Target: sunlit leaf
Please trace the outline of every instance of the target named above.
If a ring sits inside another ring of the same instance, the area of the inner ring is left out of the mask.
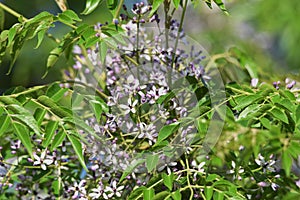
[[[171,194],[172,198],[175,200],[181,200],[182,198],[182,196],[179,189],[177,190]]]
[[[149,189],[145,189],[143,192],[143,199],[146,200],[152,200],[155,194],[155,192],[153,188],[147,188]]]
[[[292,165],[292,159],[288,152],[289,151],[283,151],[282,156],[282,167],[285,171],[287,176],[290,176],[290,173]]]
[[[210,200],[212,198],[213,194],[213,187],[209,186],[208,186],[204,188],[204,193],[207,200]]]
[[[167,188],[171,191],[172,191],[174,178],[174,174],[172,173],[168,175],[165,173],[162,174],[164,185],[168,187]]]
[[[157,11],[160,6],[164,1],[165,0],[153,0],[152,10],[151,11],[149,15],[151,16]]]
[[[8,116],[7,115],[3,115],[1,116],[0,117],[0,137],[3,135],[8,128],[10,124],[10,121]]]
[[[176,9],[178,9],[180,2],[180,0],[174,0],[172,1]]]

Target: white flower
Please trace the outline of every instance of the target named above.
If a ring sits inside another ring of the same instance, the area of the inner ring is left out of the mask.
[[[82,195],[86,195],[86,191],[85,186],[86,182],[85,180],[81,180],[78,185],[77,181],[76,183],[75,181],[73,186],[69,188],[69,191],[74,191],[74,193],[72,197],[72,199],[75,199],[82,196]]]
[[[93,199],[99,199],[101,196],[104,190],[103,191],[103,187],[104,186],[100,185],[96,188],[91,189],[92,193],[89,194],[89,198],[90,197]]]
[[[239,174],[245,173],[244,172],[244,170],[241,166],[237,167],[235,162],[233,160],[231,164],[232,168],[232,169],[227,172],[230,174],[234,174],[233,179],[237,179],[236,178],[239,180],[242,180],[242,178]]]
[[[275,192],[279,187],[279,185],[275,183],[271,183],[271,187]]]
[[[34,161],[33,165],[40,165],[43,170],[46,170],[47,169],[46,165],[49,165],[53,163],[53,159],[52,157],[47,155],[47,157],[46,154],[46,150],[42,152],[40,157],[35,154],[33,155],[36,161]],[[46,158],[44,157],[46,156]]]
[[[134,113],[136,113],[135,105],[136,106],[138,102],[137,100],[134,100],[133,103],[131,98],[128,98],[128,105],[123,105],[125,104],[120,105],[120,108],[124,110],[124,113],[125,115],[131,112]]]
[[[273,155],[272,154],[269,158],[271,159],[267,161],[266,161],[264,157],[260,154],[259,154],[257,159],[255,159],[256,164],[261,166],[262,167],[264,172],[267,170],[271,172],[275,172],[276,171],[274,166],[275,162],[275,160],[272,160]]]
[[[117,187],[117,182],[114,180],[112,183],[112,187],[106,186],[105,190],[104,191],[103,197],[106,199],[113,197],[115,194],[117,197],[121,197],[121,192],[124,188],[124,186],[121,186]]]

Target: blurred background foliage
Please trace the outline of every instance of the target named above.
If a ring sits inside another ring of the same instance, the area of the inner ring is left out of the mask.
[[[281,1],[275,0],[228,0],[224,1],[230,14],[228,17],[215,6],[211,11],[204,3],[198,1],[196,8],[191,5],[188,12],[184,26],[186,33],[196,40],[212,55],[218,53],[223,53],[233,46],[239,47],[255,61],[259,66],[261,75],[267,79],[273,80],[276,75],[295,74],[299,73],[300,59],[300,51],[298,46],[300,43],[300,28],[299,24],[300,14],[300,1],[290,0]],[[27,42],[20,55],[11,74],[5,75],[8,69],[9,61],[5,60],[1,65],[0,70],[0,90],[4,90],[12,86],[18,85],[29,86],[45,83],[61,79],[61,70],[69,65],[63,57],[50,72],[45,79],[40,79],[45,71],[46,60],[49,52],[55,47],[55,43],[49,39],[45,39],[43,43],[39,49],[34,49],[36,41]],[[59,13],[60,11],[54,0],[0,0],[3,3],[29,18],[43,11],[47,11],[53,14]],[[106,7],[106,3],[104,0],[99,8],[90,15],[86,16],[79,15],[87,23],[93,23],[109,21],[113,19]],[[53,35],[60,38],[71,29],[60,24],[56,24],[55,33],[54,29],[50,30]],[[83,11],[86,2],[82,0],[80,1],[68,1],[69,7],[79,13]],[[5,12],[5,21],[3,29],[8,29],[18,20],[13,16]],[[125,1],[129,6],[135,2],[131,0]]]

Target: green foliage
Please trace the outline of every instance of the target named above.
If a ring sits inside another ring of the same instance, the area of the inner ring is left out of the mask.
[[[291,199],[299,196],[299,187],[298,178],[294,166],[300,154],[300,120],[299,89],[293,88],[298,82],[287,83],[283,86],[276,82],[272,85],[259,80],[258,67],[250,56],[237,48],[231,48],[225,53],[213,55],[209,58],[205,69],[213,74],[220,72],[225,84],[224,91],[213,90],[216,83],[207,81],[203,71],[199,75],[186,73],[183,79],[190,84],[186,89],[196,95],[197,103],[183,115],[177,112],[177,102],[181,98],[175,93],[182,88],[176,88],[159,96],[156,91],[149,96],[153,101],[142,103],[144,89],[159,87],[154,81],[149,85],[142,85],[137,92],[128,95],[128,103],[112,115],[113,105],[111,87],[117,87],[125,67],[121,68],[115,76],[117,81],[110,85],[106,82],[109,76],[105,69],[114,67],[105,65],[106,59],[116,59],[109,55],[119,53],[123,56],[116,63],[124,62],[130,68],[129,72],[133,74],[135,66],[139,72],[141,62],[144,56],[154,65],[164,66],[169,61],[170,70],[182,67],[174,65],[177,52],[173,52],[164,60],[154,61],[151,56],[156,53],[163,57],[169,49],[158,52],[147,49],[148,37],[143,44],[139,34],[141,24],[150,19],[162,6],[167,17],[165,24],[170,27],[171,17],[169,11],[172,7],[174,11],[171,15],[181,6],[185,14],[186,8],[180,0],[167,1],[153,0],[151,9],[141,4],[136,4],[135,17],[131,19],[138,32],[134,37],[137,46],[133,45],[131,50],[120,49],[120,45],[127,45],[126,32],[121,25],[127,25],[127,19],[118,22],[122,1],[111,0],[105,2],[116,19],[100,28],[87,24],[71,9],[55,15],[43,12],[30,19],[19,16],[19,21],[8,30],[2,31],[0,37],[0,61],[9,52],[11,59],[10,72],[25,42],[37,37],[36,49],[40,46],[46,36],[55,40],[57,45],[49,54],[44,77],[62,55],[72,58],[88,71],[89,79],[96,79],[95,88],[86,81],[70,80],[74,74],[67,75],[70,79],[30,88],[17,87],[7,91],[0,98],[0,130],[1,144],[0,159],[1,165],[0,190],[0,199],[23,197],[22,190],[12,191],[8,183],[28,185],[34,191],[32,182],[38,185],[40,193],[44,191],[60,199],[67,195],[71,198],[79,198],[79,193],[88,199],[115,198],[126,199],[218,199],[245,199],[258,197],[262,199]],[[151,115],[155,106],[166,110],[167,115],[159,130],[151,135],[145,124],[153,121]],[[208,134],[212,122],[220,126],[225,124],[221,134],[215,146],[211,147],[207,145]],[[58,21],[72,29],[59,40],[47,33]],[[87,0],[83,15],[89,15],[103,2],[99,0]],[[96,171],[100,166],[106,166],[110,161],[114,167],[122,167],[122,173],[114,171]],[[214,2],[222,11],[228,13],[222,0],[204,0],[211,9]],[[175,39],[175,51],[177,49],[184,16],[182,16]],[[188,134],[183,134],[189,124],[195,124],[196,129]],[[74,45],[80,49],[82,57],[72,53]],[[140,129],[130,128],[130,120],[137,124]],[[227,94],[225,99],[218,99],[220,92]],[[100,52],[99,57],[94,58],[90,52]],[[64,194],[67,186],[74,194]],[[118,166],[117,158],[123,158],[122,165]],[[128,118],[122,118],[122,112],[128,112]],[[177,145],[178,140],[184,141],[183,146]],[[193,65],[193,61],[180,65]],[[187,96],[182,96],[186,102],[190,100]],[[94,64],[93,59],[102,62]],[[181,79],[175,85],[185,82]],[[27,173],[31,173],[32,177],[26,177]],[[122,130],[126,125],[129,131]],[[106,156],[103,151],[111,152]],[[222,112],[223,105],[227,113]],[[134,86],[127,86],[128,91]],[[213,70],[213,66],[217,66],[217,70]],[[218,101],[211,98],[217,96]],[[170,36],[166,33],[166,40]],[[123,98],[118,96],[117,101]]]

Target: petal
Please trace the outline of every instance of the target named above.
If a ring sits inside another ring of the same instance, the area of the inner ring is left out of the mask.
[[[45,164],[43,164],[45,163],[41,164],[41,168],[44,170],[48,169],[47,168]]]
[[[114,189],[115,188],[116,188],[117,183],[115,182],[117,181],[113,181],[112,185]]]
[[[45,163],[47,165],[49,165],[53,163],[53,160],[47,159],[42,162]]]
[[[46,150],[41,153],[41,157],[39,158],[44,159],[46,154]]]
[[[40,161],[40,157],[35,154],[33,154],[33,157],[36,159],[34,160]]]

